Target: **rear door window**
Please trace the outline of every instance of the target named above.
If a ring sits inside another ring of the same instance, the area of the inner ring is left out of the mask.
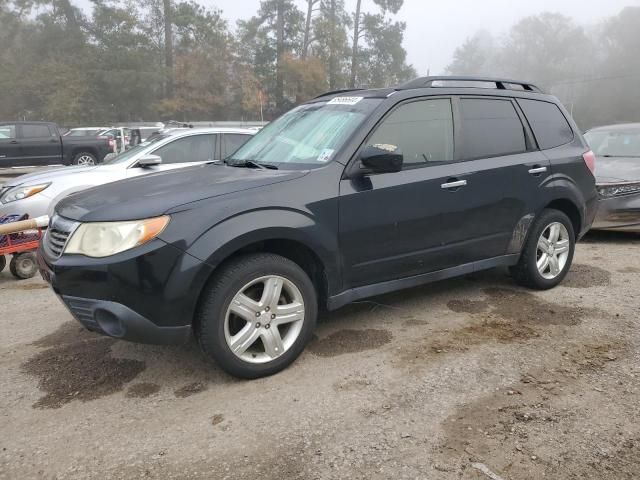
[[[530,124],[537,141],[540,149],[549,149],[570,143],[574,138],[574,134],[570,125],[558,106],[553,103],[535,100],[523,99],[518,99],[518,102],[525,114]]]
[[[460,103],[461,133],[461,150],[460,159],[465,160],[494,157],[522,153],[527,151],[525,132],[523,125],[511,100],[507,99],[491,99],[461,98]]]
[[[200,135],[193,135],[177,139],[172,142],[157,149],[152,153],[161,157],[163,164],[168,164],[213,161],[215,158],[214,152],[215,136],[210,134],[204,134]]]
[[[48,126],[47,125],[33,124],[22,124],[22,138],[37,138],[48,137],[52,136]]]

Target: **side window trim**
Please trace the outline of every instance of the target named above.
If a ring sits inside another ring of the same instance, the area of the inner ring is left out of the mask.
[[[344,170],[343,178],[348,178],[356,167],[359,154],[367,145],[367,143],[383,122],[398,109],[405,105],[417,102],[442,99],[447,99],[451,101],[453,128],[453,156],[454,160],[445,163],[447,164],[456,163],[456,137],[457,133],[456,124],[456,115],[453,96],[449,95],[428,95],[430,96],[413,97],[399,102],[393,105],[376,123],[371,129],[363,141],[355,151]],[[424,164],[420,163],[410,166],[404,165],[402,171],[412,170],[420,168],[439,166],[443,165],[443,162],[425,162]]]
[[[535,151],[539,151],[540,147],[533,132],[532,128],[528,120],[516,98],[512,98],[511,100],[523,126],[525,134],[525,139],[527,148],[527,152]]]
[[[482,156],[464,159],[460,156],[456,158],[456,162],[465,162],[481,160],[495,158],[499,158],[507,156],[524,154],[530,152],[528,145],[527,133],[528,121],[526,127],[524,124],[518,108],[514,104],[514,97],[483,95],[459,95],[454,96],[456,107],[454,110],[454,117],[457,113],[457,124],[459,124],[458,137],[460,143],[456,142],[456,147],[455,151],[461,152],[465,150],[462,147],[463,135],[462,135],[464,127],[462,120],[460,105],[460,100],[465,99],[496,100],[507,101],[511,103],[523,127],[523,131],[525,138],[525,146],[528,148],[523,152],[514,152],[490,156]],[[454,118],[454,129],[456,122],[456,118]]]

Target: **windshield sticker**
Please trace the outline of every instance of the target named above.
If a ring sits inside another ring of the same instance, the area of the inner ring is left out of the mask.
[[[335,97],[330,102],[329,100],[328,105],[348,105],[350,106],[355,105],[361,101],[365,97]]]
[[[329,161],[333,155],[335,150],[333,149],[324,149],[320,154],[317,159],[318,162],[325,163]]]

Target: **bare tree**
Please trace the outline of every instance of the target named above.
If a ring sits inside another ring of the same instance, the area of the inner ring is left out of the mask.
[[[165,94],[166,98],[173,98],[173,76],[174,72],[173,49],[172,13],[171,0],[163,0],[164,10],[164,41],[166,78],[165,85]]]

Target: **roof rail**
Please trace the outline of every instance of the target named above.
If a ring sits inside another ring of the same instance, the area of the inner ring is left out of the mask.
[[[314,98],[315,99],[335,94],[345,93],[365,90],[362,88],[349,88],[345,89],[340,89],[327,92],[321,94]]]
[[[400,90],[404,90],[418,88],[432,87],[434,82],[473,82],[494,83],[499,90],[514,90],[511,85],[517,85],[521,87],[526,91],[542,93],[541,89],[532,83],[502,78],[467,76],[428,76],[415,79],[400,85],[395,89]]]

